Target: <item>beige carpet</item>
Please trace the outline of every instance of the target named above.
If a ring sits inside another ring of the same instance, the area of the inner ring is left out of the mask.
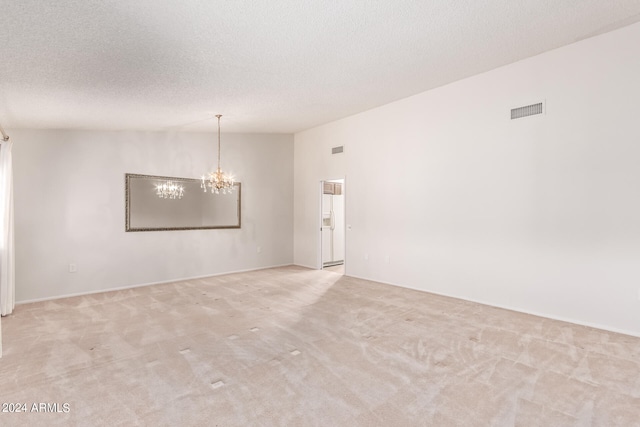
[[[26,403],[27,413],[0,413],[1,426],[136,426],[273,426],[629,426],[640,425],[640,339],[419,292],[341,276],[332,272],[286,267],[18,306],[14,314],[2,320],[5,356],[0,360],[0,393],[3,403]],[[35,403],[48,403],[53,413],[29,412]]]

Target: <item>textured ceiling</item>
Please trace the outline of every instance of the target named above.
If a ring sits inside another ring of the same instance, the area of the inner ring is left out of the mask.
[[[611,30],[640,21],[640,0],[385,0],[266,1],[226,0],[113,0],[0,0],[0,122],[6,128],[118,129],[199,131],[215,129],[215,113],[223,113],[222,132],[295,132],[319,125]]]

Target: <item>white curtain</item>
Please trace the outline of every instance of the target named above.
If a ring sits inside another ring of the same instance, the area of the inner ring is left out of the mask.
[[[12,141],[0,141],[0,314],[4,316],[11,314],[15,305],[14,246],[14,224],[13,201],[13,184],[12,161]]]

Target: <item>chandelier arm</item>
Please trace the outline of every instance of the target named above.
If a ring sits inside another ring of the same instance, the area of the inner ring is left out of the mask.
[[[5,132],[5,131],[0,124],[0,133],[2,136],[1,140],[4,141],[9,141],[10,138],[9,137]]]

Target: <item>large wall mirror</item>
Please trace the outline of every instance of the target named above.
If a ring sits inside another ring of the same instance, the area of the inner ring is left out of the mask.
[[[152,231],[241,228],[241,183],[234,183],[232,194],[213,194],[208,191],[205,193],[200,187],[201,181],[196,179],[144,175],[133,174],[125,174],[126,209],[126,231]],[[182,198],[163,198],[158,195],[157,185],[167,185],[167,181],[183,189]]]

